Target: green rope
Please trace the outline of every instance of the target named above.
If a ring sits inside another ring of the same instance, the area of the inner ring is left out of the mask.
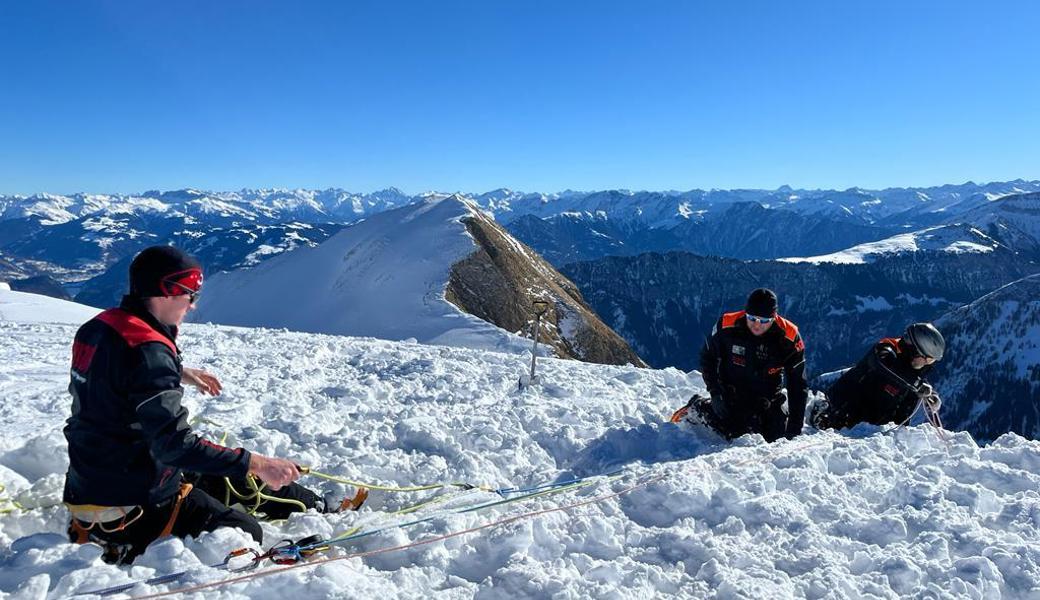
[[[0,515],[5,515],[17,511],[24,511],[26,510],[24,506],[12,498],[6,496],[6,486],[0,483]]]

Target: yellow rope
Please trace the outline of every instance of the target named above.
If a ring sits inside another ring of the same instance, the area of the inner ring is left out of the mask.
[[[474,485],[463,482],[436,483],[432,484],[423,484],[411,486],[384,486],[335,476],[317,471],[307,466],[300,466],[301,473],[307,474],[327,480],[360,487],[364,487],[373,490],[392,492],[412,492],[425,491],[450,487],[457,487],[467,489],[478,489],[485,491],[493,492],[495,488]]]
[[[306,511],[307,507],[302,502],[292,499],[282,498],[268,494],[262,493],[266,486],[266,484],[261,483],[258,487],[256,479],[252,476],[247,476],[247,481],[252,493],[244,493],[240,492],[234,487],[229,478],[225,477],[224,480],[226,485],[225,500],[225,505],[231,506],[231,493],[239,500],[244,502],[255,501],[252,507],[246,507],[246,512],[251,515],[255,514],[264,502],[273,502],[293,505],[299,508],[300,511]]]
[[[463,482],[424,484],[409,486],[387,486],[339,477],[314,470],[310,467],[299,465],[301,473],[315,476],[322,479],[358,487],[364,487],[371,490],[400,493],[426,491],[450,487],[455,487],[467,489],[478,489],[492,492],[496,489],[486,486],[478,486]],[[192,424],[201,423],[208,424],[224,430],[220,440],[220,445],[226,445],[230,432],[220,424],[202,417],[197,417],[192,420]],[[245,499],[253,499],[252,495]]]
[[[6,487],[2,484],[0,484],[0,515],[8,514],[17,511],[22,511],[27,510],[21,504],[12,498],[6,497],[4,494]]]

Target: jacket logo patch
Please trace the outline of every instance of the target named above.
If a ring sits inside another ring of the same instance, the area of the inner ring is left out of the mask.
[[[884,391],[890,395],[895,396],[899,394],[899,389],[892,385],[888,384],[884,386]]]
[[[96,350],[96,346],[89,345],[79,341],[75,341],[73,346],[72,369],[80,373],[86,373],[91,363]]]
[[[746,364],[745,358],[741,356],[734,355],[732,358],[732,361],[735,365],[740,366],[745,366]]]
[[[745,348],[742,346],[738,345],[734,345],[733,344],[732,349],[733,354],[743,356],[745,355]]]

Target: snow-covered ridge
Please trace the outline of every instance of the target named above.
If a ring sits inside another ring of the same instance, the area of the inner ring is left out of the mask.
[[[81,324],[99,313],[98,309],[76,303],[36,294],[12,291],[7,283],[0,282],[0,321],[27,323],[41,322],[56,323]]]
[[[290,330],[377,337],[383,339],[415,339],[422,342],[497,349],[520,348],[527,344],[520,337],[463,312],[445,300],[444,293],[452,265],[474,251],[475,243],[460,220],[475,208],[460,199],[430,199],[379,214],[342,231],[314,248],[300,248],[263,262],[251,270],[220,273],[208,279],[197,311],[189,317],[193,321],[245,326],[285,327]]]
[[[226,394],[215,399],[189,392],[186,402],[192,414],[225,426],[236,444],[289,457],[331,473],[385,484],[459,480],[496,486],[523,486],[626,468],[622,480],[491,511],[444,516],[418,527],[379,534],[324,555],[342,556],[478,526],[506,516],[559,506],[661,477],[617,497],[566,512],[554,512],[434,544],[296,570],[207,591],[206,598],[322,598],[334,596],[540,598],[645,597],[1030,597],[1040,586],[1040,525],[1035,517],[1040,481],[1040,444],[1011,435],[980,448],[965,434],[955,434],[948,449],[927,427],[911,427],[887,436],[868,426],[846,435],[818,433],[768,446],[752,435],[731,444],[663,422],[668,412],[700,387],[700,378],[672,370],[631,369],[548,359],[540,362],[545,384],[518,394],[515,377],[526,368],[526,356],[354,338],[188,324],[181,339],[187,363],[220,373]],[[68,412],[68,348],[75,325],[0,322],[0,392],[7,401],[0,406],[0,478],[10,495],[29,507],[57,503],[66,463],[61,427]],[[96,548],[64,543],[65,510],[58,506],[0,515],[0,592],[20,598],[58,597],[185,569],[192,571],[181,584],[199,584],[225,575],[202,566],[221,561],[226,551],[249,543],[245,534],[227,529],[182,542],[172,539],[154,544],[132,569],[103,565]],[[395,494],[375,494],[361,513],[299,516],[264,528],[268,542],[314,534],[327,535],[388,518],[387,512],[419,500]],[[175,585],[134,588],[134,595],[165,591]],[[327,491],[319,480],[303,482]],[[206,426],[213,437],[224,428]]]
[[[975,227],[964,225],[946,225],[926,228],[921,230],[897,235],[883,240],[858,245],[838,252],[812,257],[793,257],[778,259],[782,262],[798,263],[803,262],[818,264],[824,263],[843,264],[865,264],[886,256],[917,252],[936,252],[957,254],[964,253],[988,253],[999,247],[999,243]]]

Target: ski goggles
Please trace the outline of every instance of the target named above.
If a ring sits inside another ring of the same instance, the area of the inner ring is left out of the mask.
[[[160,288],[165,296],[172,296],[187,295],[191,304],[196,304],[200,293],[203,280],[203,275],[201,270],[197,269],[190,269],[185,271],[175,273],[168,276],[160,281]]]
[[[767,324],[772,323],[775,319],[775,317],[760,317],[749,314],[745,314],[747,320],[752,323]]]

